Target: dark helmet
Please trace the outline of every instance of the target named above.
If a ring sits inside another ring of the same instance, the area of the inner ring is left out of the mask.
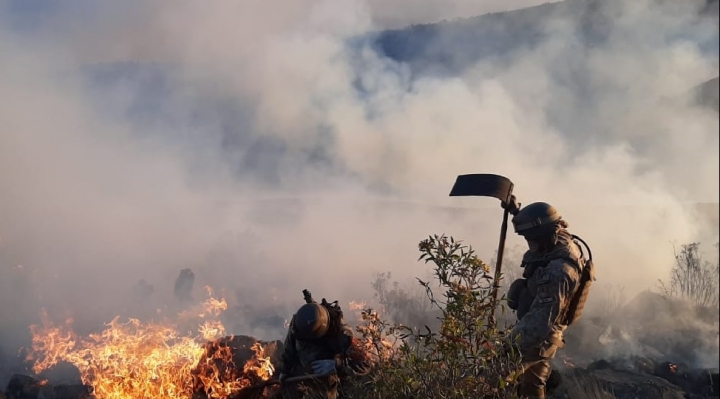
[[[555,226],[562,218],[558,211],[552,205],[542,202],[535,202],[524,207],[513,217],[512,221],[516,233],[526,237],[534,237],[555,232]]]
[[[316,303],[306,303],[296,312],[294,322],[295,331],[299,339],[309,340],[321,338],[327,333],[329,326],[329,314],[327,309],[323,306]]]

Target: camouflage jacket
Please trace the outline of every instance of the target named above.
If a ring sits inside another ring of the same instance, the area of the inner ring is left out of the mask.
[[[296,337],[294,330],[294,317],[293,315],[284,344],[284,351],[282,355],[282,372],[288,375],[311,374],[312,370],[311,363],[316,360],[334,359],[339,376],[356,375],[366,375],[370,370],[371,364],[366,353],[353,333],[352,329],[341,316],[331,322],[330,330],[323,338],[315,340],[302,340]]]
[[[567,309],[569,304],[579,285],[582,268],[585,262],[580,249],[567,231],[561,230],[558,234],[558,242],[554,249],[547,253],[540,253],[528,251],[524,254],[523,261],[524,272],[523,277],[527,279],[527,287],[533,298],[529,309],[513,328],[512,333],[513,337],[517,337],[520,348],[526,350],[538,348],[547,340],[562,340],[562,336],[567,326],[562,323],[563,316]]]

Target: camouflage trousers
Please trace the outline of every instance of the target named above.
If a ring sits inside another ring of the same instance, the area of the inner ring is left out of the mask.
[[[550,360],[555,357],[558,347],[551,343],[545,342],[538,348],[525,352],[522,359],[523,374],[522,374],[518,391],[520,398],[525,399],[545,399],[546,389],[546,384],[552,370]]]
[[[339,399],[340,378],[335,374],[326,377],[294,383],[283,384],[281,390],[281,394],[279,398],[286,399]]]

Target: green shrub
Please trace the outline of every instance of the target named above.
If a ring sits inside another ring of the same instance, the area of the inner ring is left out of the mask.
[[[427,326],[417,327],[388,322],[372,309],[362,311],[363,322],[356,328],[375,359],[375,366],[368,378],[358,381],[346,390],[346,397],[371,399],[462,398],[514,398],[517,379],[521,370],[519,353],[502,349],[511,347],[503,331],[487,324],[495,305],[491,297],[493,280],[489,266],[479,259],[471,248],[450,237],[434,235],[419,243],[420,260],[433,264],[434,282],[417,280],[424,290],[430,307],[439,312],[438,328],[434,330]],[[501,310],[506,309],[500,301]]]

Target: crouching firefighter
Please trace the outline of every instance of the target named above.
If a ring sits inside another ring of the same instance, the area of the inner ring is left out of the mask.
[[[279,377],[284,397],[297,398],[317,398],[336,399],[341,397],[341,385],[348,376],[363,376],[369,373],[371,366],[368,355],[362,348],[349,325],[344,322],[342,310],[336,301],[329,303],[323,298],[320,304],[314,301],[309,291],[305,290],[303,292],[306,303],[300,307],[291,319],[284,345],[281,370]],[[300,383],[284,383],[288,376],[313,374],[319,377]]]
[[[552,369],[550,360],[554,358],[558,349],[564,347],[563,335],[568,326],[580,318],[592,283],[595,279],[591,253],[584,241],[566,230],[568,225],[554,207],[546,203],[539,202],[526,205],[511,219],[516,233],[525,238],[529,248],[522,259],[523,277],[512,283],[508,292],[508,306],[517,311],[518,321],[510,334],[516,341],[522,356],[523,373],[519,389],[521,398],[544,399],[546,394],[546,384]],[[588,258],[583,252],[580,242],[588,249]]]

